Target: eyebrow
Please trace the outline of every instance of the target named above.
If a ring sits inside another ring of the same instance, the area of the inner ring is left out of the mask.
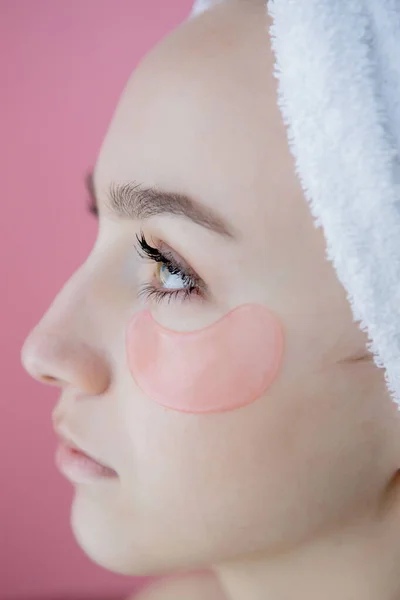
[[[113,214],[122,219],[142,220],[159,215],[174,215],[186,218],[197,224],[226,237],[235,237],[230,227],[218,213],[212,209],[201,204],[197,201],[184,194],[167,192],[155,187],[146,187],[135,181],[121,183],[110,183],[106,199],[107,207]],[[96,198],[93,172],[87,177],[87,186],[92,197]]]

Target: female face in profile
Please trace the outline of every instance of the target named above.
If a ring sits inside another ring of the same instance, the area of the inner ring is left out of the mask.
[[[296,177],[276,99],[273,60],[266,33],[267,23],[263,2],[226,4],[181,26],[147,55],[128,81],[107,132],[92,177],[95,207],[99,221],[98,237],[90,255],[63,288],[24,344],[23,362],[34,378],[60,386],[62,394],[52,416],[61,441],[57,464],[75,487],[71,524],[78,543],[96,563],[122,574],[137,575],[239,563],[253,557],[277,556],[309,545],[329,531],[339,530],[376,510],[398,457],[394,434],[394,407],[375,398],[385,394],[383,377],[365,353],[365,336],[354,323],[345,293],[325,255],[323,233],[315,228]]]

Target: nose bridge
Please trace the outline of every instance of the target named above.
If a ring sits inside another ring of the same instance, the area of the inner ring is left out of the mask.
[[[90,308],[92,301],[91,287],[92,281],[86,264],[84,264],[72,275],[57,294],[44,314],[37,325],[42,331],[46,330],[51,331],[62,330],[66,336],[73,337],[76,335],[81,336],[85,333],[85,328],[88,335],[92,318]]]
[[[88,393],[100,393],[109,385],[109,374],[103,350],[98,343],[98,336],[100,316],[94,297],[94,278],[90,266],[86,262],[74,273],[58,293],[41,319],[27,337],[22,350],[22,361],[25,368],[33,377],[43,382],[58,385],[72,385]]]

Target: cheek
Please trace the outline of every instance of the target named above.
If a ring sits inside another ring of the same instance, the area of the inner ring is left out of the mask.
[[[218,321],[205,329],[191,332],[177,332],[166,329],[155,322],[149,311],[141,311],[129,322],[126,338],[127,357],[131,374],[138,385],[149,398],[161,405],[178,411],[192,413],[208,413],[232,410],[250,403],[262,395],[274,381],[282,361],[283,349],[283,330],[277,318],[263,306],[248,304],[234,309]]]

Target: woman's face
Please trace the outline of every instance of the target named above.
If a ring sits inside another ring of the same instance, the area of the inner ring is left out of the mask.
[[[87,260],[65,285],[23,347],[24,366],[36,377],[61,385],[62,395],[53,415],[56,428],[117,473],[117,477],[76,484],[71,521],[78,542],[95,561],[112,570],[136,575],[212,564],[250,554],[286,549],[372,506],[375,492],[391,469],[384,430],[394,422],[391,402],[376,401],[376,396],[384,394],[384,379],[372,363],[363,358],[365,338],[353,322],[345,294],[325,256],[323,233],[315,227],[296,178],[278,108],[262,3],[246,9],[237,4],[220,8],[179,28],[144,60],[126,86],[101,150],[93,176],[99,213],[99,236]],[[269,388],[251,403],[240,408],[208,414],[187,413],[160,405],[138,388],[127,360],[126,331],[135,314],[147,307],[156,322],[171,330],[183,332],[203,329],[243,304],[261,305],[276,315],[284,333],[284,351],[280,370]],[[121,209],[110,191],[125,183],[189,197],[178,209],[171,200],[155,206],[155,195],[143,193],[138,199],[127,193]],[[164,248],[174,259],[175,273],[135,252],[142,234],[149,245]],[[171,294],[169,280],[178,291]],[[201,206],[202,218],[194,211]]]

